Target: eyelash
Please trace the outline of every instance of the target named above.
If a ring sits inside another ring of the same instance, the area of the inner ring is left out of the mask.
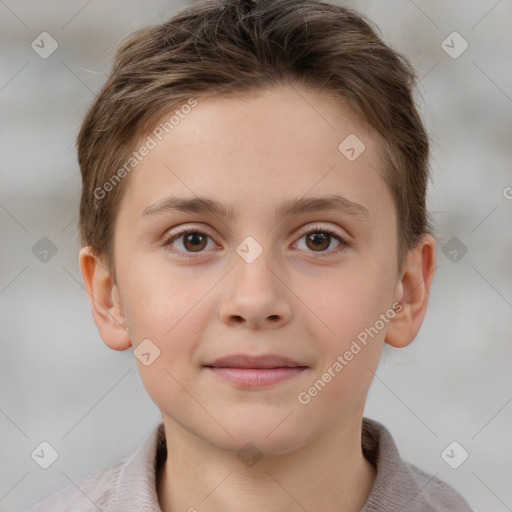
[[[321,257],[328,257],[339,252],[350,245],[345,239],[332,230],[330,229],[319,226],[315,226],[306,232],[302,234],[299,240],[308,235],[315,233],[324,233],[329,235],[339,241],[340,245],[333,250],[327,252],[323,251],[316,253]],[[191,234],[191,233],[204,235],[211,239],[209,235],[197,229],[190,228],[186,228],[164,238],[163,245],[170,248],[172,243],[183,235]],[[192,258],[194,254],[200,254],[205,251],[200,251],[196,253],[186,253],[173,249],[169,249],[179,257],[186,258]],[[310,252],[315,253],[315,251],[311,251]]]

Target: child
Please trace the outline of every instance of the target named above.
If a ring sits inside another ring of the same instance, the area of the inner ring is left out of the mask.
[[[133,455],[44,499],[30,511],[235,511],[320,511],[369,512],[472,511],[450,486],[401,459],[386,427],[363,416],[365,400],[385,342],[394,347],[405,347],[415,338],[425,315],[435,264],[435,242],[426,209],[429,141],[413,100],[414,72],[404,58],[384,44],[360,14],[319,0],[220,0],[195,5],[158,26],[144,28],[126,39],[116,54],[114,70],[88,112],[78,138],[78,154],[83,183],[80,211],[80,267],[99,333],[110,349],[133,349],[144,386],[161,411],[163,420]]]

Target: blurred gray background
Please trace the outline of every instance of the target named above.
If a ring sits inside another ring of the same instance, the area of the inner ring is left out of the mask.
[[[107,348],[97,334],[78,268],[77,217],[80,183],[74,143],[83,115],[110,68],[113,47],[123,35],[142,25],[159,22],[189,3],[172,0],[88,0],[0,0],[1,73],[0,198],[1,248],[0,265],[0,511],[18,511],[46,495],[130,454],[162,418],[141,384],[132,351],[116,352]],[[419,102],[433,141],[433,180],[428,201],[439,234],[437,271],[427,317],[416,340],[408,349],[387,349],[370,391],[365,415],[384,423],[391,431],[404,458],[453,485],[476,511],[501,512],[512,510],[512,269],[512,2],[508,0],[451,1],[365,0],[344,3],[357,8],[374,20],[386,41],[406,54],[421,75]],[[30,455],[45,440],[58,451],[58,459],[47,469],[40,468]],[[460,465],[466,451],[470,456]]]

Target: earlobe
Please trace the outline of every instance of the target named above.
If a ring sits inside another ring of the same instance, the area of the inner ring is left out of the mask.
[[[79,263],[82,276],[89,298],[94,319],[101,337],[107,346],[115,350],[127,350],[131,345],[131,339],[127,328],[125,315],[120,298],[119,291],[107,267],[93,251],[91,247],[87,246],[81,249],[79,256]]]
[[[433,279],[435,267],[435,239],[429,234],[424,234],[414,249],[408,252],[401,279],[397,287],[397,295],[396,300],[401,304],[401,308],[396,314],[388,328],[385,341],[390,345],[398,348],[405,347],[413,341],[421,326],[427,309],[430,287]]]

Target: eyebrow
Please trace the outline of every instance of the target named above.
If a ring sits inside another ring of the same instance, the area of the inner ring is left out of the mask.
[[[356,216],[363,217],[370,221],[372,218],[367,208],[340,195],[333,194],[328,196],[322,197],[304,198],[285,200],[278,205],[275,211],[276,218],[310,212],[333,210]],[[166,213],[177,210],[189,213],[210,213],[214,215],[232,220],[235,216],[235,211],[232,205],[226,206],[215,200],[202,197],[168,197],[147,207],[143,212],[143,217]]]

